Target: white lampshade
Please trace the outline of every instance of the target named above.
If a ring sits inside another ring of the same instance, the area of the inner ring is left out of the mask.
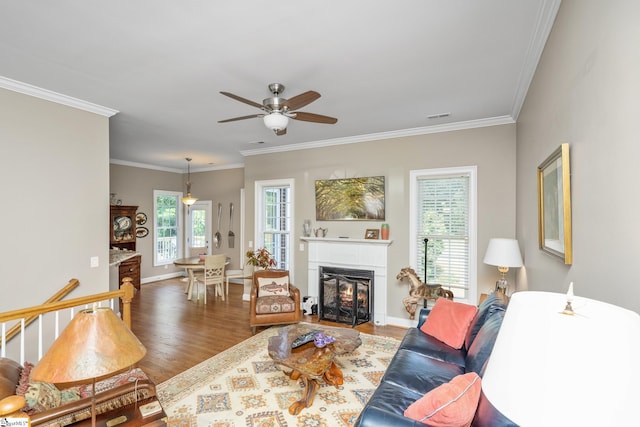
[[[512,421],[521,426],[629,426],[638,424],[637,406],[640,401],[640,371],[637,366],[640,355],[640,314],[606,303],[577,296],[573,298],[574,315],[562,314],[567,298],[567,294],[544,292],[517,292],[512,295],[500,330],[482,379],[483,392],[492,405]]]
[[[282,130],[286,128],[288,123],[288,117],[282,114],[277,112],[273,112],[273,113],[265,115],[263,119],[265,126],[270,129],[276,131]]]
[[[498,238],[492,238],[489,242],[483,261],[485,264],[504,267],[521,267],[523,264],[518,242],[514,239]]]

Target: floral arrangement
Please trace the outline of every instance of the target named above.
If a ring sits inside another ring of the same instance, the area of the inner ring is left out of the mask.
[[[277,265],[275,260],[270,253],[266,248],[261,248],[254,251],[247,251],[246,255],[247,259],[247,265],[251,265],[255,267],[258,267],[266,269],[270,269],[271,267]]]

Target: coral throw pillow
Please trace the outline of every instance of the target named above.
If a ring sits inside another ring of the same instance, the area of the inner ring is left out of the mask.
[[[474,371],[454,377],[450,382],[443,384],[429,392],[409,406],[404,412],[404,416],[434,427],[457,427],[470,426],[477,408],[481,392],[481,379]]]
[[[421,327],[421,331],[435,338],[456,349],[460,349],[463,345],[467,331],[477,311],[477,307],[467,304],[454,302],[441,297],[436,302],[424,323]]]

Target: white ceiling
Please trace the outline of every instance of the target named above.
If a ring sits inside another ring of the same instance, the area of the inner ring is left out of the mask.
[[[0,4],[0,77],[0,86],[19,90],[23,83],[94,104],[118,111],[110,120],[110,158],[117,163],[180,171],[186,169],[185,157],[193,157],[192,171],[232,167],[243,163],[243,154],[358,141],[515,121],[561,0],[348,0],[311,1],[117,0],[3,0]],[[269,95],[267,84],[277,82],[285,85],[284,99],[313,89],[323,96],[300,110],[335,117],[339,123],[331,125],[291,120],[285,136],[276,136],[257,118],[221,124],[217,120],[260,113],[258,109],[218,94],[224,90],[259,103]],[[450,112],[448,117],[431,119],[427,116]]]

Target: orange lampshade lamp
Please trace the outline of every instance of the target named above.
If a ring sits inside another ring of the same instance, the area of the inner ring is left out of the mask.
[[[33,369],[31,373],[31,380],[57,384],[62,383],[79,383],[92,381],[92,425],[95,425],[95,381],[99,380],[130,368],[146,355],[146,348],[115,313],[109,307],[96,307],[80,311],[72,320]]]

